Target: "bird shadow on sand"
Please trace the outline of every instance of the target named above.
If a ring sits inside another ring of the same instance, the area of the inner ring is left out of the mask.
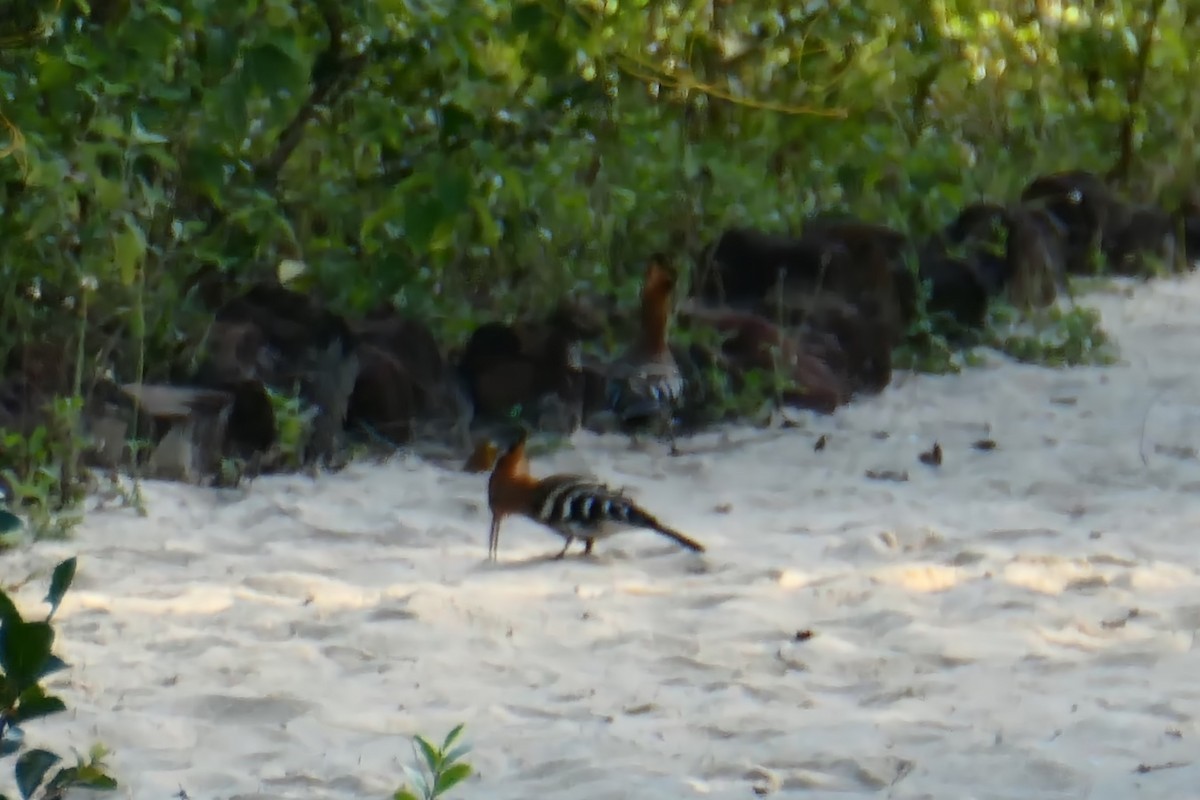
[[[684,559],[685,571],[694,574],[702,574],[712,571],[712,565],[704,554],[681,553],[679,547],[663,546],[640,547],[635,550],[615,549],[586,555],[581,551],[572,550],[563,558],[558,558],[557,550],[524,558],[504,559],[494,562],[485,559],[478,562],[473,571],[515,571],[540,567],[552,564],[580,564],[592,567],[603,567],[621,563],[641,562],[648,559],[657,560],[674,557]]]
[[[513,571],[538,567],[556,563],[582,563],[595,566],[602,566],[608,559],[604,557],[579,553],[569,553],[563,558],[559,560],[557,550],[524,558],[502,558],[498,561],[481,560],[476,566],[475,571]]]

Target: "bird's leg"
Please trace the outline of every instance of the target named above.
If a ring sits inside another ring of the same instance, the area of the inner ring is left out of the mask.
[[[595,542],[595,539],[586,539],[585,542],[585,546],[584,555],[588,556],[592,555]]]
[[[495,561],[498,557],[498,543],[500,523],[500,519],[497,515],[493,514],[489,536],[488,560]]]
[[[562,560],[565,556],[568,549],[574,541],[574,536],[566,536],[566,542],[562,550],[556,555],[554,560]]]
[[[665,439],[669,447],[669,454],[672,456],[680,456],[681,452],[678,448],[675,435],[675,421],[672,414],[667,413],[659,419],[658,432],[660,440]]]

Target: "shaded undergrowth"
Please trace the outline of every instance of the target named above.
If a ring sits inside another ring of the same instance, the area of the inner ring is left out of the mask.
[[[1137,202],[1188,203],[1199,112],[1191,91],[1200,22],[1179,4],[1118,2],[1104,14],[964,2],[949,10],[876,0],[850,8],[779,11],[772,3],[652,5],[637,11],[545,2],[410,4],[393,14],[325,2],[244,4],[193,0],[72,3],[30,0],[0,25],[0,277],[8,289],[0,299],[0,415],[33,397],[36,425],[0,420],[0,477],[36,535],[61,535],[76,519],[76,503],[118,468],[143,475],[165,426],[137,410],[99,477],[83,466],[98,447],[92,421],[102,384],[176,383],[194,376],[215,321],[205,275],[239,289],[279,279],[348,319],[363,319],[383,305],[426,324],[445,351],[458,345],[482,322],[541,312],[564,296],[600,297],[630,308],[641,258],[664,249],[690,265],[722,231],[738,225],[791,232],[818,213],[847,214],[924,239],[974,200],[1013,198],[1034,176],[1071,166],[1096,171]],[[1110,362],[1114,351],[1093,313],[1081,306],[1018,312],[995,300],[983,331],[958,332],[934,314],[919,313],[895,354],[895,366],[943,373],[971,366],[983,347],[1051,367]],[[294,382],[270,385],[271,469],[299,469],[323,433]],[[736,381],[715,372],[705,378],[714,418],[766,418],[791,388],[777,369],[755,368]],[[226,453],[214,471],[225,486],[262,466]],[[378,430],[359,450],[404,438]],[[139,506],[137,484],[123,498]]]

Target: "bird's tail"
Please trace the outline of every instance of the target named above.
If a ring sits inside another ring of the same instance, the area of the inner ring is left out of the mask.
[[[705,552],[706,548],[699,542],[687,536],[662,524],[652,527],[652,529],[664,536],[668,537],[687,549],[696,552]]]
[[[642,518],[636,521],[642,526],[671,539],[685,548],[697,552],[705,552],[706,548],[701,543],[662,523],[652,515],[640,508],[635,507],[635,514]]]

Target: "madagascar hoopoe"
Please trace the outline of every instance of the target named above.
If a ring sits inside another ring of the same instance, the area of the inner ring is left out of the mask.
[[[697,552],[704,552],[704,546],[658,521],[655,517],[619,491],[579,475],[558,474],[539,479],[531,476],[525,448],[528,433],[522,430],[517,439],[497,460],[488,482],[488,500],[491,517],[489,540],[489,560],[497,560],[500,527],[504,517],[512,515],[523,516],[547,527],[566,539],[566,543],[555,559],[562,559],[575,539],[584,539],[586,556],[592,553],[595,541],[623,531],[639,528],[650,529],[675,541],[684,547]]]
[[[462,470],[468,473],[480,473],[490,471],[499,455],[499,451],[495,443],[490,438],[484,438],[479,441],[463,465]]]
[[[654,254],[649,260],[644,277],[641,299],[640,337],[636,343],[607,367],[607,405],[625,429],[634,430],[645,427],[655,428],[657,433],[666,435],[670,442],[672,453],[677,452],[674,437],[674,414],[683,397],[684,383],[680,370],[668,346],[671,300],[677,277],[662,254]]]

